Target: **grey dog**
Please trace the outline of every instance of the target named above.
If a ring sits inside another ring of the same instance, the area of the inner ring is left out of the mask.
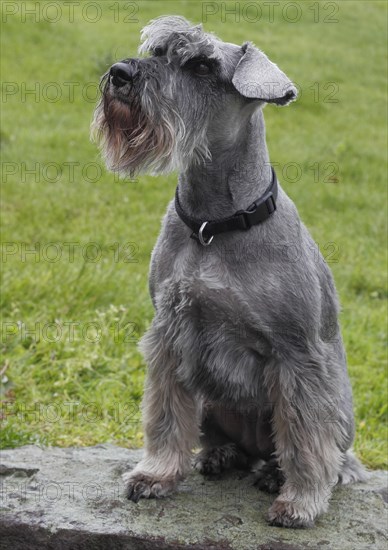
[[[298,91],[286,75],[249,41],[241,46],[226,43],[176,15],[155,19],[143,29],[140,53],[149,55],[116,63],[102,79],[102,98],[96,109],[93,127],[108,167],[123,174],[180,172],[176,198],[170,203],[152,256],[149,283],[155,314],[152,324],[140,343],[148,368],[142,408],[146,442],[145,457],[127,477],[128,498],[136,502],[141,498],[162,497],[170,493],[191,468],[193,450],[201,443],[202,449],[193,461],[198,471],[212,475],[235,465],[249,467],[257,460],[267,461],[258,472],[258,488],[280,492],[267,514],[271,525],[290,527],[312,527],[315,518],[327,509],[333,486],[366,479],[367,473],[349,449],[355,436],[351,390],[338,320],[339,307],[331,273],[298,215],[296,207],[277,182],[269,162],[262,109],[267,102],[283,106],[295,99]]]

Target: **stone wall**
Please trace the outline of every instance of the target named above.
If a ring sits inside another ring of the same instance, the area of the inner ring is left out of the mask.
[[[317,521],[315,528],[310,530],[290,530],[267,526],[264,516],[274,497],[261,492],[252,485],[252,475],[241,472],[231,472],[219,479],[207,480],[194,471],[174,495],[162,500],[141,500],[138,504],[128,501],[124,495],[121,474],[134,466],[141,456],[142,450],[130,450],[108,445],[85,448],[41,448],[37,446],[28,446],[1,452],[2,510],[0,533],[0,548],[8,550],[68,549],[75,550],[177,549],[284,550],[300,549],[346,550],[387,549],[387,472],[374,472],[369,483],[336,489],[328,513]]]

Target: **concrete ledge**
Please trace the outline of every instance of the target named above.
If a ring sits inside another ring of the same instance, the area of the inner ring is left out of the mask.
[[[142,454],[141,450],[133,451],[109,445],[86,448],[41,448],[37,446],[27,446],[12,450],[2,451],[0,472],[2,484],[0,548],[5,550],[80,549],[105,550],[149,549],[244,550],[292,550],[311,549],[344,550],[387,549],[387,472],[376,471],[368,483],[337,489],[332,498],[329,512],[319,520],[313,530],[289,530],[270,527],[265,522],[265,514],[274,497],[262,493],[252,486],[252,475],[241,472],[233,472],[219,480],[205,480],[194,471],[173,496],[163,500],[140,501],[137,505],[125,499],[120,475],[138,462]]]

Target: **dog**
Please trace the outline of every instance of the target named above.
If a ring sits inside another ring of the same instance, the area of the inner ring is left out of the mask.
[[[139,343],[148,367],[142,408],[145,438],[145,456],[127,477],[127,497],[133,501],[170,494],[192,466],[192,452],[201,443],[202,449],[193,460],[196,468],[204,474],[216,474],[234,466],[250,467],[261,459],[256,481],[260,489],[279,493],[266,517],[271,525],[296,528],[313,526],[315,518],[325,511],[334,485],[366,480],[367,473],[350,449],[354,436],[352,395],[338,320],[339,305],[331,272],[299,217],[296,207],[281,187],[271,166],[265,139],[263,108],[266,104],[287,105],[297,98],[296,85],[250,41],[240,45],[226,43],[180,16],[165,16],[151,21],[142,31],[141,58],[129,58],[114,64],[101,80],[102,97],[96,108],[92,127],[108,168],[126,175],[180,171],[176,195],[169,205],[151,260],[149,286],[155,314],[151,327]],[[296,259],[283,252],[291,247],[298,252]]]

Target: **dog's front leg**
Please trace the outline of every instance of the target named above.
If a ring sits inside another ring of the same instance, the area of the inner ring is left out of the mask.
[[[164,497],[174,490],[179,480],[183,478],[191,466],[191,455],[193,447],[199,442],[199,416],[198,407],[193,398],[176,379],[176,359],[167,348],[154,325],[142,340],[142,347],[148,366],[148,373],[142,405],[145,440],[145,456],[131,473],[123,475],[127,485],[127,497],[135,502],[142,498]]]
[[[285,527],[312,527],[316,517],[327,510],[329,499],[333,488],[336,484],[344,455],[340,450],[344,440],[345,422],[340,410],[333,397],[338,389],[333,390],[336,380],[331,380],[318,365],[306,363],[304,367],[294,369],[290,363],[282,365],[270,374],[271,399],[274,406],[273,423],[276,452],[279,464],[285,477],[285,481],[278,497],[269,510],[268,517],[270,524]]]

